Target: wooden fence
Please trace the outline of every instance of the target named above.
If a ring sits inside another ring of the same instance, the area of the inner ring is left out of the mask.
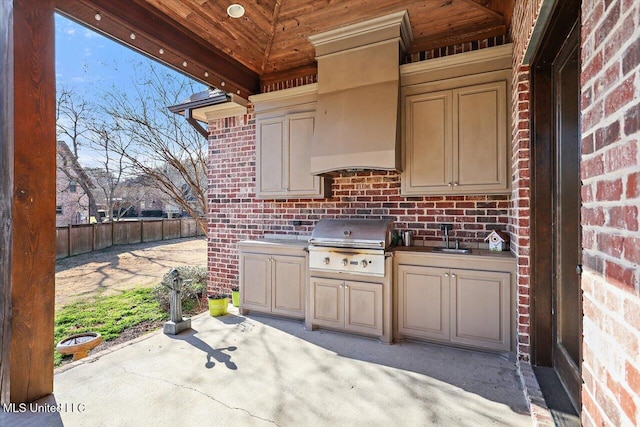
[[[96,224],[72,225],[56,228],[56,259],[60,259],[106,248],[117,245],[124,245],[145,242],[149,242],[199,236],[205,235],[203,231],[199,229],[195,220],[190,218],[188,219],[166,219],[131,221],[120,221]]]

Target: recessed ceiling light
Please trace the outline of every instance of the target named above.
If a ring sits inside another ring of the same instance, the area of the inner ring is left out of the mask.
[[[205,72],[204,75],[205,77],[209,77],[209,73],[207,72]]]
[[[135,40],[136,38],[136,37],[135,33],[131,33],[130,35],[130,39]]]
[[[182,65],[185,67],[187,67],[188,63],[187,65],[187,61],[183,61]]]
[[[102,17],[100,13],[96,13],[94,17],[96,21],[100,21],[102,18]]]
[[[164,54],[164,49],[162,48],[159,49],[159,54],[162,54],[160,55]]]
[[[227,10],[227,14],[232,18],[239,18],[243,16],[245,12],[245,8],[242,5],[238,4],[232,4],[228,6]]]

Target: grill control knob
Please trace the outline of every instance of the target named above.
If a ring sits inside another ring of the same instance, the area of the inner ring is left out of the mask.
[[[349,265],[348,264],[348,261],[345,257],[342,261],[342,265],[345,266]]]
[[[365,268],[369,265],[368,264],[367,260],[362,260],[361,262],[361,266],[364,268]]]
[[[330,263],[330,259],[329,257],[325,257],[324,260],[324,264],[327,265]]]

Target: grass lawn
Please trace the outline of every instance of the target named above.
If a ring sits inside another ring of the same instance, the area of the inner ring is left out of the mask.
[[[118,295],[97,298],[93,300],[77,302],[66,306],[56,312],[55,317],[54,342],[54,348],[59,341],[67,336],[89,331],[99,332],[105,341],[113,340],[127,329],[146,322],[158,321],[169,319],[169,314],[161,310],[160,306],[153,293],[153,289],[147,288],[140,288],[126,291]],[[63,356],[54,350],[54,366],[60,366]]]

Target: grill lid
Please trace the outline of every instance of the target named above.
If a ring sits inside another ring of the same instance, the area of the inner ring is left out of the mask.
[[[392,220],[388,219],[375,220],[373,219],[324,219],[318,221],[315,226],[311,236],[310,243],[317,246],[323,246],[353,248],[362,248],[385,249],[391,245],[392,234],[394,229],[394,224]]]

